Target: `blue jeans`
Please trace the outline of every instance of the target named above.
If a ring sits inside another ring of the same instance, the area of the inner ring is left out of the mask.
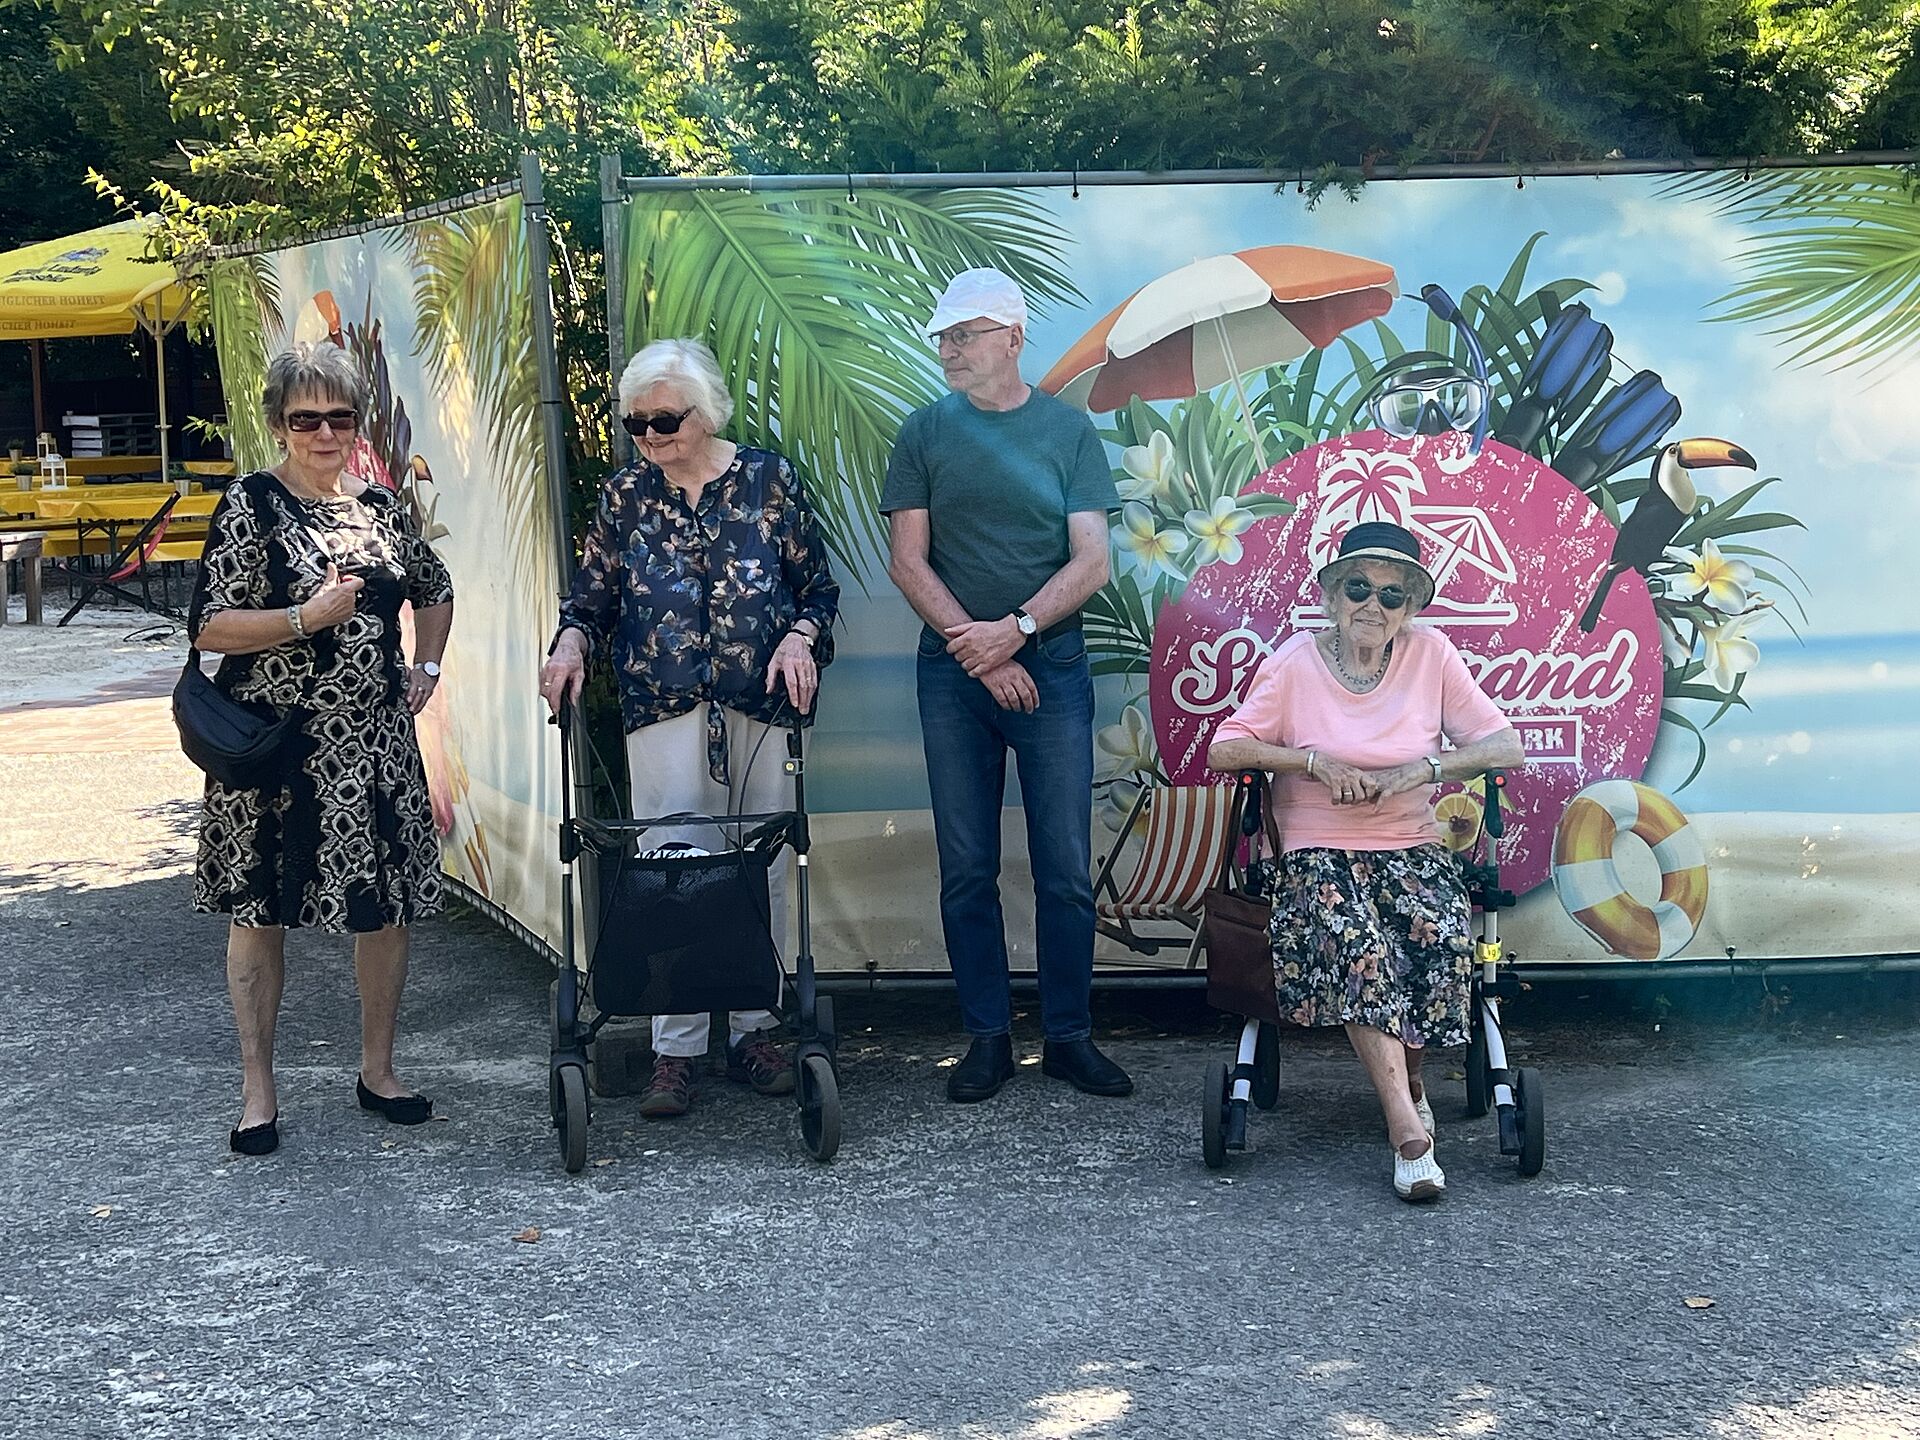
[[[1034,713],[1001,709],[982,683],[968,676],[931,630],[923,630],[918,648],[917,688],[939,857],[943,932],[967,1033],[976,1037],[1006,1035],[1012,1026],[1007,950],[998,881],[1001,859],[1001,820],[1008,750],[1015,756],[1022,793],[1035,891],[1039,991],[1044,1035],[1050,1041],[1070,1041],[1088,1038],[1095,915],[1090,869],[1093,692],[1083,636],[1078,630],[1028,642],[1014,658],[1031,676],[1041,701]]]

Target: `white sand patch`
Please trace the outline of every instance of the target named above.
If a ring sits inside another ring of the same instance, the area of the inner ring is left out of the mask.
[[[12,596],[7,624],[0,627],[0,715],[26,701],[41,702],[86,697],[112,687],[134,694],[166,693],[167,684],[154,688],[162,671],[178,672],[186,654],[184,627],[173,620],[131,609],[106,609],[93,604],[63,628],[53,624],[68,606],[63,587],[49,586],[46,598],[46,623],[37,627],[24,624],[24,599]]]

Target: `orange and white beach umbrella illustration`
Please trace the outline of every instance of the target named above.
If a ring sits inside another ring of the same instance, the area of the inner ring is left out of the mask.
[[[1350,327],[1385,314],[1399,290],[1393,269],[1384,263],[1312,247],[1271,244],[1195,261],[1142,287],[1077,340],[1039,383],[1041,388],[1089,411],[1106,412],[1125,407],[1134,396],[1148,401],[1189,398],[1266,367],[1288,363],[1315,348],[1324,348]]]

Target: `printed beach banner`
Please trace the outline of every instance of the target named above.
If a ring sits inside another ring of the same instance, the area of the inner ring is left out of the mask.
[[[911,657],[918,623],[887,581],[877,495],[900,418],[943,392],[935,354],[917,332],[948,276],[992,264],[1021,279],[1032,303],[1025,374],[1090,415],[1108,446],[1123,507],[1112,515],[1113,576],[1084,614],[1098,688],[1096,849],[1120,847],[1123,881],[1146,827],[1118,833],[1144,788],[1211,784],[1205,744],[1265,656],[1292,632],[1326,625],[1314,576],[1351,523],[1388,518],[1413,529],[1440,584],[1422,623],[1445,629],[1522,736],[1529,763],[1511,778],[1504,878],[1524,897],[1503,932],[1524,965],[1867,955],[1911,949],[1902,883],[1920,832],[1920,667],[1904,538],[1920,523],[1920,408],[1907,403],[1920,364],[1888,253],[1920,262],[1920,220],[1899,171],[1866,167],[1708,175],[1380,182],[1312,209],[1283,187],[1244,184],[848,192],[844,183],[777,193],[650,189],[627,202],[624,237],[627,350],[656,337],[697,334],[714,344],[740,403],[735,438],[783,449],[807,476],[846,583],[839,661],[826,673],[811,765],[819,962],[828,970],[937,970],[943,950]],[[1432,790],[1436,837],[1463,854],[1484,844],[1478,783]],[[1032,961],[1019,816],[1008,813],[1005,900],[1016,961]],[[1103,942],[1106,963],[1142,959]]]
[[[456,618],[439,687],[416,722],[445,869],[473,895],[557,950],[561,939],[555,840],[559,809],[558,752],[536,691],[558,580],[533,341],[531,275],[520,196],[512,196],[356,234],[215,261],[208,278],[214,333],[240,471],[275,463],[280,453],[260,414],[259,401],[268,358],[295,341],[335,344],[351,354],[368,383],[373,402],[348,469],[402,495],[455,580]]]

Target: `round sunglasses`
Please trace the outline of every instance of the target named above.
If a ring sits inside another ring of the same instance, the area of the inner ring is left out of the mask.
[[[693,413],[693,406],[676,414],[669,412],[648,416],[629,414],[622,417],[623,429],[636,438],[644,438],[650,428],[661,436],[671,436],[678,432],[687,418]]]
[[[1382,607],[1395,612],[1404,607],[1409,598],[1406,588],[1395,583],[1377,587],[1364,579],[1357,577],[1348,577],[1343,584],[1343,592],[1348,601],[1358,605],[1372,598],[1377,598]]]
[[[294,432],[309,433],[317,431],[323,421],[335,432],[352,432],[358,429],[359,417],[356,411],[349,407],[321,412],[302,410],[289,412],[285,418],[286,428]]]

